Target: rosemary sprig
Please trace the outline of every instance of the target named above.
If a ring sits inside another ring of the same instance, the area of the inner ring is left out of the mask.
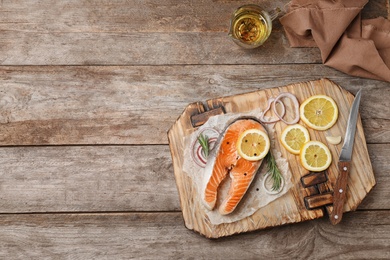
[[[207,158],[209,154],[210,149],[209,144],[209,140],[208,136],[201,134],[198,136],[198,140],[201,146],[204,153],[204,156]]]
[[[282,177],[283,178],[281,173],[277,166],[275,159],[271,152],[272,151],[269,151],[266,157],[268,168],[268,172],[270,173],[271,177],[273,180],[272,190],[274,191],[278,191],[280,189],[282,181]]]

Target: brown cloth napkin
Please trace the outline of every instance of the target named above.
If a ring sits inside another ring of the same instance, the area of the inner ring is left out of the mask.
[[[381,80],[390,82],[390,21],[382,17],[373,19],[361,20],[360,11],[368,1],[363,0],[293,0],[289,4],[287,13],[279,19],[284,28],[291,47],[319,47],[323,63],[328,66],[332,67],[350,75]]]

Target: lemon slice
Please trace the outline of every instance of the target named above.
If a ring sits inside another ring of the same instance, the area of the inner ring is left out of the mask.
[[[330,165],[332,161],[332,157],[330,151],[327,146],[323,143],[319,141],[309,141],[302,146],[300,154],[300,160],[304,168],[310,171],[317,172],[326,170]]]
[[[290,125],[286,127],[283,131],[281,135],[281,139],[280,139],[282,144],[290,153],[295,154],[299,154],[302,146],[309,141],[310,141],[310,136],[308,130],[303,126],[299,124],[294,124],[296,125]]]
[[[258,129],[248,129],[241,134],[238,139],[237,144],[237,151],[240,156],[245,159],[249,161],[258,161],[266,156],[270,148],[270,141],[268,136],[265,132]]]
[[[300,109],[300,117],[303,122],[309,127],[316,130],[326,130],[333,126],[336,122],[338,117],[338,109],[337,105],[334,100],[330,97],[325,95],[314,95],[307,99],[301,104]]]

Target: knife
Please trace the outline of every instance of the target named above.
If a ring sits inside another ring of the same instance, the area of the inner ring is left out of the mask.
[[[338,224],[341,221],[343,213],[343,208],[346,195],[346,189],[348,180],[348,176],[350,171],[353,148],[354,141],[359,110],[359,106],[361,97],[361,88],[357,93],[353,102],[348,119],[346,133],[344,139],[344,141],[339,158],[338,166],[339,174],[334,187],[333,200],[333,210],[330,217],[330,222],[334,225]]]

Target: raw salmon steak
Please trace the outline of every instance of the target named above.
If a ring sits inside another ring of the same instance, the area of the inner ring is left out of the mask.
[[[230,174],[231,183],[228,194],[219,207],[220,214],[225,215],[233,212],[247,191],[257,172],[262,163],[263,160],[253,161],[249,161],[239,156],[236,146],[238,139],[243,132],[249,129],[257,129],[266,132],[265,128],[256,120],[246,118],[244,119],[238,119],[228,126],[225,132],[219,139],[215,147],[210,154],[205,169],[205,178],[203,198],[203,203],[207,209],[212,210],[215,208],[217,201],[218,189],[225,178]]]

